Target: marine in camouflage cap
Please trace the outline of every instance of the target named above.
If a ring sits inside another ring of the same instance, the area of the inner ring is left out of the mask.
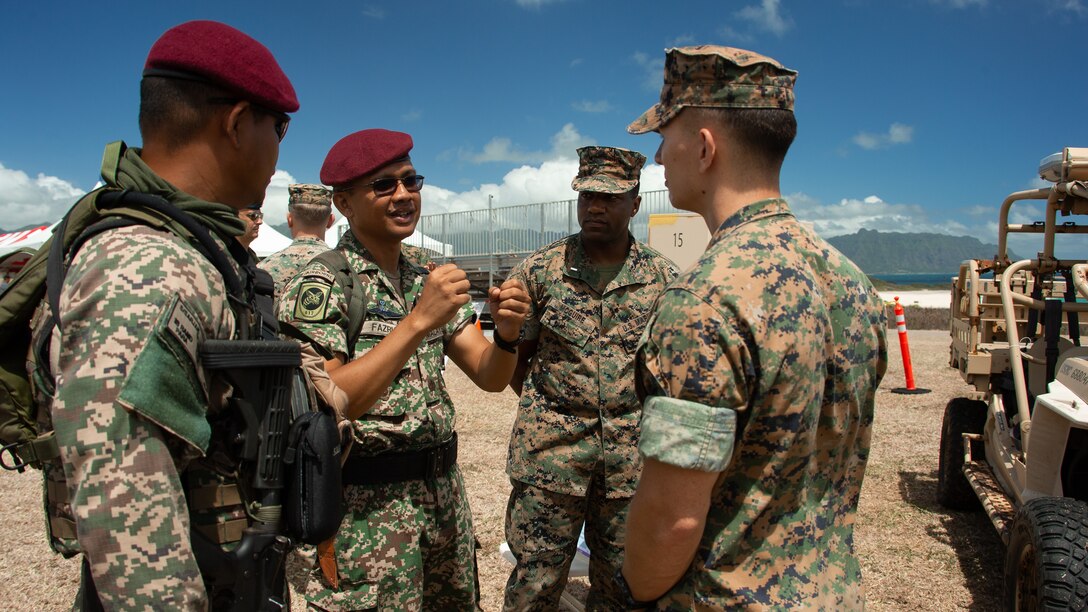
[[[323,185],[315,184],[289,184],[288,189],[289,198],[287,220],[292,236],[292,243],[287,247],[267,257],[257,265],[272,276],[275,286],[276,296],[281,295],[286,284],[299,270],[315,256],[330,249],[325,240],[325,233],[333,225],[331,190]]]
[[[615,581],[627,595],[627,606],[662,610],[721,609],[864,609],[864,592],[853,537],[857,503],[869,451],[876,391],[887,366],[884,304],[859,268],[795,218],[779,189],[779,169],[796,132],[792,90],[795,73],[764,56],[731,48],[702,46],[669,50],[661,101],[629,127],[632,132],[658,131],[663,139],[655,158],[664,168],[673,206],[701,214],[713,234],[705,254],[664,291],[655,305],[634,359],[636,389],[643,404],[639,450],[645,465],[628,517],[624,564]],[[683,524],[703,526],[699,529],[675,529]]]
[[[576,191],[581,192],[585,191],[612,194],[627,193],[639,185],[641,170],[646,161],[646,157],[640,153],[621,148],[597,146],[588,146],[577,149],[580,163],[577,176],[572,180],[571,187]]]
[[[628,126],[628,131],[635,135],[657,130],[669,122],[685,107],[754,108],[793,110],[794,104],[793,87],[798,73],[784,67],[774,59],[746,50],[723,46],[701,45],[667,50],[664,71],[664,85],[659,96],[661,100]]]
[[[634,393],[633,352],[655,299],[677,272],[669,259],[633,238],[627,228],[641,201],[637,191],[644,155],[624,149],[594,146],[578,149],[581,165],[571,187],[579,191],[578,218],[581,231],[540,249],[515,267],[510,276],[523,281],[531,299],[532,312],[526,323],[526,341],[519,353],[519,366],[511,385],[521,396],[511,437],[507,470],[513,485],[506,516],[506,538],[517,563],[507,582],[503,608],[508,611],[557,609],[583,524],[590,551],[588,609],[617,609],[621,606],[611,579],[621,563],[626,510],[641,470],[637,451],[640,405]]]

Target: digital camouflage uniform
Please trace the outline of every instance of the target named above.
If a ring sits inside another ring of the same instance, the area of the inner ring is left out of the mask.
[[[60,552],[83,551],[105,609],[198,609],[207,605],[204,586],[190,547],[190,517],[183,480],[186,475],[223,457],[212,423],[224,407],[224,385],[206,377],[197,362],[197,347],[204,339],[229,339],[235,336],[235,318],[229,306],[223,280],[216,268],[188,242],[170,233],[139,225],[105,231],[89,239],[73,258],[60,294],[60,331],[53,331],[49,365],[57,384],[55,399],[49,397],[33,371],[37,401],[43,405],[41,431],[55,430],[62,458],[44,467],[52,545]],[[124,144],[108,147],[102,170],[107,187],[159,194],[184,210],[218,228],[219,239],[242,230],[234,210],[224,205],[202,202],[169,186],[140,160],[137,149],[124,149]],[[237,506],[220,510],[229,520]],[[72,528],[78,536],[78,544],[70,539]]]
[[[507,508],[506,538],[517,563],[506,587],[505,610],[555,610],[563,590],[584,521],[590,554],[589,575],[592,586],[587,602],[589,610],[614,607],[611,578],[622,562],[626,510],[638,482],[641,466],[637,448],[641,406],[634,394],[633,354],[656,297],[677,272],[671,261],[629,235],[630,250],[617,275],[600,292],[596,266],[588,259],[579,233],[542,248],[515,267],[510,276],[525,284],[532,308],[524,326],[525,339],[538,341],[538,348],[526,376],[511,437],[507,470],[514,486]],[[607,147],[587,147],[579,150],[581,162],[574,189],[604,193],[624,193],[636,186],[644,157],[638,153]]]
[[[455,466],[447,474],[434,479],[370,485],[345,485],[344,500],[347,512],[334,542],[340,586],[336,591],[327,584],[319,569],[314,569],[306,594],[311,605],[328,610],[473,610],[479,601],[471,514],[459,467]],[[466,304],[448,324],[428,335],[403,368],[383,397],[354,424],[353,455],[366,456],[431,448],[449,439],[454,434],[454,408],[446,391],[442,374],[445,349],[453,335],[475,318],[471,304]],[[354,358],[359,358],[381,341],[412,308],[423,287],[429,259],[422,249],[403,245],[399,265],[400,291],[350,231],[342,237],[337,247],[347,258],[365,292],[366,313],[362,330],[354,345]],[[306,336],[325,356],[347,356],[347,297],[323,264],[312,262],[288,284],[279,306],[280,318]]]
[[[284,289],[293,276],[315,256],[330,249],[322,239],[308,237],[295,238],[288,247],[270,255],[260,262],[257,266],[268,272],[273,277],[277,297],[283,294]]]
[[[639,395],[648,399],[644,407],[640,451],[645,457],[687,469],[724,472],[713,492],[702,540],[686,575],[659,601],[658,610],[807,608],[831,610],[863,609],[864,596],[853,537],[856,508],[869,449],[876,390],[887,366],[884,306],[866,277],[854,264],[796,220],[784,199],[752,203],[727,219],[715,233],[706,252],[693,269],[681,275],[660,297],[635,361]],[[692,403],[661,401],[661,395]]]

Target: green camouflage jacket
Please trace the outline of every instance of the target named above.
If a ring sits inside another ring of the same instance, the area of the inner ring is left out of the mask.
[[[268,272],[273,278],[275,285],[276,296],[280,296],[289,280],[306,264],[315,256],[325,251],[330,247],[322,240],[308,237],[294,239],[288,247],[270,255],[260,262],[257,266]]]
[[[474,321],[475,313],[470,302],[447,324],[428,335],[410,358],[384,395],[368,412],[354,422],[355,443],[351,451],[366,456],[391,451],[404,451],[431,447],[446,440],[454,431],[454,408],[445,387],[443,376],[445,347],[453,336],[465,325]],[[423,249],[402,244],[399,271],[402,291],[398,291],[364,247],[349,232],[344,234],[336,248],[343,252],[365,291],[366,312],[360,335],[354,342],[354,355],[357,360],[379,343],[413,307],[423,288],[429,259]],[[296,327],[323,355],[347,356],[348,299],[330,271],[319,262],[311,262],[287,284],[278,306],[280,320]]]
[[[884,306],[866,277],[856,266],[797,220],[783,199],[754,202],[728,218],[715,233],[704,256],[661,295],[638,353],[636,371],[640,397],[651,397],[644,408],[640,453],[659,461],[688,469],[723,473],[713,492],[703,537],[687,575],[660,601],[659,609],[688,610],[697,605],[724,608],[862,610],[865,600],[853,537],[856,509],[869,449],[876,389],[887,367]],[[694,403],[655,403],[651,396],[665,396]]]
[[[634,394],[632,358],[656,297],[677,272],[669,259],[633,239],[625,265],[600,295],[594,287],[590,264],[577,233],[544,247],[519,264],[510,274],[524,283],[531,300],[531,312],[525,323],[525,337],[540,342],[526,377],[511,438],[507,471],[512,479],[564,494],[583,496],[593,474],[604,473],[606,494],[610,498],[632,496],[642,467],[637,451],[641,406]]]

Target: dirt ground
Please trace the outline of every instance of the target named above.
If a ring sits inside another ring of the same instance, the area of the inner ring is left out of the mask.
[[[1003,546],[984,515],[945,511],[935,500],[940,426],[944,404],[967,389],[956,373],[947,367],[949,335],[942,331],[910,331],[916,385],[932,392],[918,395],[895,395],[891,390],[905,385],[897,334],[889,331],[890,366],[878,397],[872,452],[862,492],[856,533],[870,611],[903,610],[931,611],[1000,609]],[[516,403],[513,392],[490,394],[479,391],[452,365],[446,377],[457,408],[461,446],[460,461],[470,495],[476,532],[482,546],[479,557],[483,610],[500,609],[502,589],[511,567],[497,553],[503,538],[503,517],[510,483],[504,473],[506,448]],[[78,562],[53,555],[44,540],[38,473],[0,473],[0,608],[18,610],[55,610],[69,607],[78,585]]]

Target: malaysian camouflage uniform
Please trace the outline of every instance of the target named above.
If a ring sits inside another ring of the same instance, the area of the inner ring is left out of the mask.
[[[638,350],[635,373],[639,395],[644,401],[640,452],[646,457],[686,469],[721,473],[712,493],[703,536],[688,571],[657,603],[657,609],[863,609],[864,595],[852,532],[870,443],[876,390],[887,366],[884,306],[863,272],[794,217],[785,199],[769,199],[751,203],[728,217],[714,233],[704,255],[693,268],[680,276],[660,297]],[[792,72],[762,56],[734,49],[697,47],[669,50],[662,102],[629,128],[633,132],[655,129],[655,117],[677,113],[670,100],[713,106],[792,109]],[[689,87],[696,80],[716,80],[718,89]]]
[[[45,467],[51,545],[70,555],[82,547],[100,599],[106,609],[186,609],[206,606],[205,589],[189,543],[190,512],[182,476],[212,465],[200,455],[223,457],[209,423],[225,408],[224,384],[206,377],[197,366],[196,346],[205,339],[229,339],[235,337],[235,322],[221,275],[190,243],[170,233],[139,225],[105,231],[89,239],[75,255],[68,270],[60,297],[60,330],[53,330],[49,367],[57,383],[55,398],[49,397],[40,372],[31,371],[38,403],[50,409],[41,411],[40,431],[54,429],[62,459]],[[125,149],[124,145],[107,147],[102,173],[108,187],[160,194],[191,215],[199,215],[224,232],[242,230],[232,208],[200,201],[171,187],[140,160],[137,149]],[[219,508],[223,520],[206,514],[209,523],[228,523],[238,506]],[[39,310],[37,335],[45,332]],[[72,540],[77,528],[80,542]]]
[[[590,556],[588,609],[615,608],[611,578],[622,563],[625,513],[638,481],[641,465],[637,450],[640,407],[634,392],[633,361],[637,341],[647,321],[654,300],[678,271],[667,258],[629,236],[630,250],[618,274],[600,290],[597,267],[588,258],[579,233],[544,247],[516,266],[510,275],[525,284],[532,309],[523,328],[526,339],[540,342],[525,380],[511,438],[507,471],[514,485],[507,509],[506,536],[517,563],[506,587],[505,610],[554,610],[558,605],[584,521]],[[635,152],[607,147],[588,147],[578,150],[582,161],[574,189],[602,193],[626,193],[636,186],[645,157]]]
[[[334,543],[340,589],[331,589],[318,568],[314,570],[305,595],[312,606],[327,610],[463,610],[477,607],[478,597],[475,546],[470,510],[460,470],[456,465],[449,472],[434,479],[370,485],[344,485],[344,503],[347,511]],[[446,325],[429,334],[402,369],[382,398],[353,424],[354,444],[351,452],[363,457],[432,448],[454,435],[454,408],[443,381],[444,352],[453,335],[476,318],[470,302]],[[342,237],[337,247],[345,256],[364,289],[367,308],[362,330],[353,347],[354,359],[362,356],[380,342],[412,308],[423,289],[429,258],[421,248],[402,246],[399,268],[400,288],[384,273],[350,231]],[[325,357],[339,356],[347,361],[347,297],[323,264],[311,261],[288,285],[280,301],[280,318],[306,336]]]
[[[315,256],[329,249],[325,242],[318,238],[304,236],[293,239],[291,245],[265,258],[257,265],[272,276],[275,286],[276,296],[280,296],[289,280],[306,264]],[[297,204],[304,204],[322,206],[331,209],[331,191],[324,186],[308,184],[290,184],[288,188],[289,208]]]

